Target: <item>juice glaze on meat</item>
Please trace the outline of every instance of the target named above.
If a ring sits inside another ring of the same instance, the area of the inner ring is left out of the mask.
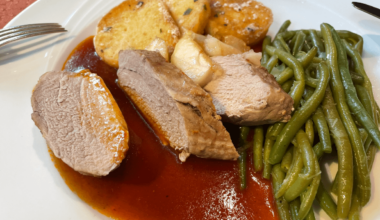
[[[117,219],[153,219],[157,220],[178,219],[262,219],[269,220],[278,218],[275,208],[270,181],[263,179],[260,173],[255,173],[250,162],[248,168],[248,188],[244,191],[239,190],[239,179],[237,167],[237,162],[201,159],[191,156],[185,163],[181,164],[174,153],[167,147],[161,145],[158,138],[152,132],[120,88],[115,83],[117,70],[103,63],[95,52],[93,44],[93,37],[89,37],[77,46],[71,54],[65,64],[64,69],[70,71],[79,71],[83,69],[88,69],[102,77],[118,104],[127,122],[130,134],[130,148],[121,166],[107,176],[100,178],[85,176],[75,171],[51,154],[56,167],[70,189],[84,201],[95,209],[107,216]],[[237,127],[233,126],[227,126],[233,138],[236,133]]]

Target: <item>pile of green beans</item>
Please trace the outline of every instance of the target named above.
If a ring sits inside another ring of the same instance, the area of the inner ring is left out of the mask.
[[[285,21],[273,40],[267,36],[263,42],[263,56],[260,64],[267,69],[281,86],[294,100],[294,109],[291,120],[286,123],[278,123],[271,125],[254,127],[254,136],[252,144],[253,160],[253,167],[256,172],[262,172],[263,178],[272,179],[274,194],[280,220],[297,219],[315,219],[312,204],[316,200],[331,219],[360,219],[360,209],[367,204],[371,195],[371,184],[369,175],[377,150],[380,146],[379,115],[379,108],[373,96],[372,85],[364,69],[362,58],[363,40],[361,36],[348,31],[338,31],[328,24],[321,24],[321,30],[307,30],[289,31],[290,21]],[[336,150],[338,159],[338,171],[330,189],[325,187],[321,182],[320,158]],[[244,151],[239,159],[241,180],[245,183],[244,175],[247,164],[244,159],[249,151]],[[250,128],[242,126],[241,137],[245,137]],[[336,194],[336,200],[332,198],[331,194]],[[242,184],[242,189],[248,186]]]

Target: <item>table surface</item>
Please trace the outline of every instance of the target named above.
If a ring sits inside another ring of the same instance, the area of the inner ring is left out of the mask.
[[[35,2],[37,0],[0,0],[0,29],[1,29],[12,19],[27,7],[31,4]]]

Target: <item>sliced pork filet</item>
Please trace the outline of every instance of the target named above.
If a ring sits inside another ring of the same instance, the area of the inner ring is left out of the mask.
[[[245,59],[244,54],[238,54],[234,55],[211,57],[216,66],[222,69],[222,73],[203,88],[211,95],[218,115],[222,116],[223,121],[245,126],[251,126],[264,124],[268,124],[276,122],[286,122],[291,118],[291,114],[293,107],[293,99],[286,93],[282,89],[271,74],[269,74],[265,68],[254,65]]]
[[[33,109],[32,118],[46,140],[48,145],[56,157],[60,158],[67,164],[75,170],[87,175],[104,176],[119,166],[128,148],[128,142],[129,136],[126,123],[122,114],[117,104],[101,78],[95,74],[85,71],[78,73],[73,73],[61,71],[48,72],[41,76],[33,92],[31,100]]]
[[[202,158],[210,158],[226,160],[236,160],[239,156],[232,142],[229,134],[224,127],[219,117],[216,113],[211,97],[199,86],[172,64],[167,62],[158,52],[145,51],[141,50],[126,50],[119,53],[119,67],[118,74],[119,84],[141,112],[160,138],[163,144],[168,145],[180,152],[179,159],[184,162],[191,153]]]

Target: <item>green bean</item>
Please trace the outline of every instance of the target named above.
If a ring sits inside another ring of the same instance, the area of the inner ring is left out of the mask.
[[[349,108],[356,118],[363,126],[367,131],[369,135],[376,145],[380,146],[380,133],[379,129],[376,125],[370,113],[369,114],[359,100],[358,96],[349,71],[346,51],[342,44],[347,44],[346,40],[341,41],[338,35],[332,27],[331,29],[331,33],[337,49],[337,55],[339,68],[346,97],[346,100]]]
[[[272,181],[273,189],[274,192],[277,192],[281,185],[285,177],[285,173],[282,171],[281,166],[280,164],[275,164],[277,165],[274,165],[272,170],[271,173],[272,177],[273,177]]]
[[[284,32],[278,33],[275,37],[273,42],[273,46],[277,48],[278,49],[286,51],[288,53],[290,53],[290,49],[286,42],[286,40],[287,40],[293,37],[293,34],[294,36],[296,32],[292,31],[286,31]]]
[[[329,194],[325,189],[322,184],[321,182],[320,184],[317,193],[316,198],[319,203],[321,207],[331,219],[335,220],[338,218],[337,215],[337,207],[335,203]]]
[[[325,98],[322,104],[322,109],[325,117],[337,150],[338,156],[338,171],[340,177],[337,178],[342,181],[337,181],[338,187],[337,198],[338,202],[338,209],[339,217],[343,216],[347,216],[350,209],[350,203],[352,194],[353,184],[353,158],[351,144],[347,133],[342,121],[336,108],[332,93],[329,87],[326,90]]]
[[[248,152],[245,151],[241,152],[239,157],[238,160],[239,167],[240,185],[240,189],[243,190],[247,187],[246,180],[246,169],[247,157],[247,153]]]
[[[285,51],[288,53],[290,53],[290,49],[288,45],[286,43],[283,37],[283,34],[287,32],[283,32],[281,33],[280,33],[276,36],[275,37],[273,41],[273,46],[278,49]]]
[[[372,86],[364,70],[362,62],[360,56],[357,51],[352,48],[345,45],[346,50],[348,54],[354,62],[355,69],[363,74],[364,81],[363,86],[359,85],[355,85],[359,99],[369,114],[371,114],[376,123],[379,117],[378,114],[378,107],[376,102],[374,101],[372,93]],[[374,145],[370,145],[372,140],[373,139],[367,138],[365,145],[365,149],[367,153],[368,169],[371,170],[376,152],[377,150]]]
[[[312,61],[312,63],[319,63],[324,61],[323,58],[320,58],[314,57]]]
[[[321,63],[317,65],[320,70],[321,74],[320,82],[318,86],[313,94],[300,109],[295,112],[293,116],[288,123],[287,123],[278,136],[272,150],[269,158],[269,162],[273,164],[279,163],[283,156],[289,144],[299,130],[316,109],[323,99],[326,88],[328,84],[329,78],[329,72],[327,67],[325,63]]]
[[[290,93],[294,101],[294,105],[296,109],[302,96],[303,91],[305,86],[304,77],[304,72],[301,63],[296,59],[289,54],[281,50],[277,49],[273,47],[267,46],[266,49],[269,54],[274,54],[278,56],[280,60],[288,66],[292,68],[294,72],[295,81],[291,90]]]
[[[364,83],[364,77],[354,72],[350,72],[351,77],[353,82],[354,82],[355,85],[359,84],[360,85]]]
[[[271,72],[274,67],[278,62],[278,57],[275,55],[271,57],[270,58],[267,62],[265,67],[270,74]]]
[[[271,38],[268,36],[266,36],[263,41],[262,48],[262,55],[261,64],[262,66],[266,66],[267,61],[269,60],[269,56],[265,49],[267,47],[265,46],[271,45]]]
[[[251,148],[253,143],[251,142],[246,142],[245,144],[238,148],[237,147],[237,151],[239,154],[245,151],[246,151]]]
[[[354,73],[355,65],[354,63],[350,58],[349,63],[349,68],[351,72],[351,74],[354,74],[359,76],[363,78],[363,82],[359,84],[365,83],[364,82],[364,77],[363,77],[359,74],[355,72]]]
[[[314,47],[305,55],[298,59],[297,60],[301,63],[302,67],[306,68],[311,63],[312,63],[314,58],[317,53],[317,48]],[[277,78],[276,76],[276,81],[280,84],[282,84],[294,76],[294,73],[292,68],[288,67],[283,71],[281,73]],[[274,51],[270,51],[273,52],[274,54]],[[273,55],[272,53],[271,55]]]
[[[312,78],[312,72],[315,68],[315,66],[313,65],[309,65],[305,70],[305,81],[306,85],[312,87],[312,88],[316,88],[318,86],[319,80],[317,79]]]
[[[373,165],[374,161],[376,153],[377,153],[377,149],[376,146],[372,145],[370,145],[367,152],[368,168],[371,172]]]
[[[364,147],[361,141],[360,135],[358,130],[353,119],[352,118],[351,113],[346,100],[343,86],[339,70],[338,57],[339,57],[337,49],[332,32],[328,24],[322,24],[321,28],[327,54],[327,60],[329,64],[332,78],[331,79],[331,85],[333,93],[334,99],[336,100],[337,104],[338,111],[343,121],[343,123],[349,135],[350,141],[352,145],[354,156],[356,168],[358,169],[358,175],[360,176],[358,179],[358,183],[360,187],[360,191],[361,201],[363,205],[367,203],[370,197],[370,187],[371,183],[370,181],[368,167],[365,155]],[[341,217],[347,217],[346,213],[340,213],[338,208],[338,216],[340,217],[344,214],[346,215]]]
[[[313,208],[310,208],[304,219],[305,220],[315,220],[315,217],[314,213]],[[301,207],[302,207],[302,203],[305,201],[306,197],[306,192],[303,192],[300,197],[301,205],[300,207]],[[301,212],[301,208],[300,208],[300,212]],[[297,218],[301,219],[300,217]],[[300,213],[299,215],[301,215]]]
[[[242,126],[244,127],[240,127],[239,145],[239,147],[244,146],[246,144],[248,135],[250,131],[250,128],[248,127]]]
[[[334,195],[338,196],[339,179],[339,169],[338,172],[336,174],[331,186],[331,191]]]
[[[293,85],[289,93],[288,93],[292,98],[294,102],[293,107],[294,105],[294,109],[298,109],[301,100],[302,94],[300,92],[303,87],[303,90],[305,86],[305,82],[304,79],[301,83],[301,81],[296,81],[296,79],[293,83]]]
[[[321,173],[318,161],[315,155],[314,158],[315,173],[311,183],[309,187],[303,195],[303,197],[301,200],[301,204],[299,212],[299,219],[302,219],[308,215],[308,213],[312,206],[312,204],[316,196],[320,182],[321,178]]]
[[[305,127],[305,131],[309,140],[310,144],[313,144],[314,142],[314,128],[312,119],[308,119],[306,122]]]
[[[297,198],[296,199],[289,203],[291,215],[293,220],[297,220],[298,218],[299,209],[300,205],[300,200],[301,199]]]
[[[286,45],[286,41],[288,41],[294,37],[297,32],[298,31],[284,31],[286,32],[282,32],[275,36],[275,39],[282,39]]]
[[[285,68],[281,70],[280,68],[283,66],[284,66],[284,64],[278,65],[277,63],[277,66],[274,66],[271,71],[272,72],[267,71],[273,76],[275,77],[273,78],[277,78],[282,72]],[[263,66],[266,68],[268,67]]]
[[[270,175],[272,166],[268,161],[269,156],[271,151],[271,149],[275,141],[269,138],[268,139],[268,134],[270,133],[273,128],[273,126],[270,126],[267,131],[264,146],[264,162],[263,173],[263,177],[266,179],[270,179]]]
[[[292,147],[288,149],[283,158],[281,163],[281,167],[282,171],[286,173],[289,169],[291,165],[293,157],[293,147]]]
[[[368,136],[364,143],[364,148],[366,152],[368,152],[366,151],[370,148],[369,147],[372,143],[372,139],[369,137]]]
[[[360,74],[360,75],[364,77],[364,80],[363,87],[365,87],[370,97],[372,110],[372,115],[373,121],[377,122],[376,105],[377,105],[374,98],[372,88],[372,84],[367,75],[364,69],[364,66],[358,50],[354,49],[347,44],[343,44],[345,47],[346,51],[348,55],[354,63],[355,68],[355,72]],[[376,146],[379,147],[379,146],[375,141]]]
[[[367,111],[372,117],[377,113],[373,113],[372,108],[371,102],[371,98],[367,91],[364,87],[359,85],[355,85],[356,91],[357,91],[360,102],[362,103],[364,107]],[[368,149],[372,142],[372,138],[367,138],[364,143],[364,148],[367,153]],[[367,135],[368,137],[368,132]],[[367,156],[368,158],[368,155]]]
[[[272,174],[271,172],[274,192],[276,192],[279,188],[284,179],[285,174],[284,173],[281,169],[280,165],[278,164],[274,166],[273,165]],[[280,199],[275,199],[280,220],[291,220],[289,209],[289,205],[288,205],[287,201],[282,198],[278,198]]]
[[[303,97],[304,99],[304,103],[308,100],[310,99],[313,94],[315,90],[312,88],[308,86],[306,86]]]
[[[290,68],[288,67],[280,73],[276,78],[276,81],[281,85],[290,79],[294,76],[293,70]]]
[[[350,45],[350,46],[354,47],[356,45],[357,41],[352,38],[345,38],[345,39]]]
[[[373,110],[371,104],[371,99],[370,95],[366,89],[366,88],[360,85],[355,85],[355,86],[357,93],[358,97],[360,101],[361,102],[368,113],[373,116],[374,115]]]
[[[294,45],[292,49],[292,55],[295,56],[300,50],[301,52],[302,47],[304,44],[306,37],[306,36],[302,31],[298,31],[296,35],[296,37]]]
[[[288,27],[290,26],[291,22],[290,20],[286,20],[281,26],[275,37],[279,36],[277,35],[279,34],[287,31]]]
[[[315,58],[316,55],[318,50],[316,49],[318,48],[314,47],[312,48],[304,55],[298,59],[303,67],[305,68],[311,64]]]
[[[278,135],[281,131],[285,125],[285,123],[280,122],[275,124],[274,123],[272,130],[271,128],[271,132],[268,134],[268,138],[273,139],[271,140],[275,140]]]
[[[358,194],[359,193],[355,188],[354,190],[352,200],[351,210],[350,211],[348,216],[349,220],[360,220],[360,215],[361,205],[360,198]]]
[[[317,128],[319,138],[323,147],[323,152],[326,153],[331,153],[332,151],[332,146],[330,136],[330,131],[329,131],[327,123],[322,110],[319,106],[313,115],[312,118]]]
[[[283,39],[284,38],[278,37],[276,38],[275,38],[273,42],[273,46],[277,48],[278,49],[282,50],[288,53],[290,53],[290,49],[289,47]]]
[[[367,112],[368,112],[373,118],[375,114],[374,114],[371,103],[371,98],[366,88],[360,85],[355,85],[356,90],[360,101],[363,105]],[[366,138],[364,145],[365,151],[367,151],[369,147],[372,142],[372,138],[368,138],[367,140]],[[368,133],[367,134],[368,136]]]
[[[338,62],[343,84],[345,91],[347,103],[351,111],[360,123],[366,130],[371,139],[374,141],[377,146],[380,146],[380,132],[372,117],[366,110],[360,101],[358,97],[348,69],[348,65],[346,51],[343,47],[340,39],[336,32],[331,28],[334,41],[337,48],[338,54]],[[358,178],[358,182],[360,189],[360,197],[361,205],[365,205],[369,201],[370,197],[370,184],[371,186],[367,160],[364,147],[362,142],[359,143],[361,144],[353,145],[358,147],[354,149],[354,153],[356,164],[357,172],[359,176]],[[344,39],[342,43],[347,45],[347,43]]]
[[[296,137],[294,137],[291,142],[294,146],[298,147],[297,140],[296,142]]]
[[[308,87],[309,86],[313,88],[316,88],[318,86],[319,80],[311,78],[310,76],[305,76],[305,83]]]
[[[299,32],[303,32],[306,36],[307,35],[309,34],[308,30],[296,30],[298,31],[293,31],[295,32],[294,36],[290,39],[289,40],[289,47],[292,48],[293,48],[296,42],[297,35],[295,35]]]
[[[286,53],[290,53],[290,49],[286,42],[288,40],[294,36],[296,32],[294,31],[286,31],[284,32],[278,33],[275,37],[273,42],[273,46],[279,49],[288,52]]]
[[[303,192],[313,179],[313,177],[316,173],[316,169],[315,165],[316,157],[313,150],[311,146],[308,138],[305,132],[301,129],[297,133],[296,138],[298,145],[298,146],[301,152],[302,159],[304,166],[304,172],[298,176],[298,177],[285,193],[284,196],[285,200],[290,201],[291,201],[298,197]]]
[[[272,70],[270,73],[272,75],[276,78],[285,70],[286,66],[285,64],[281,63],[282,64],[277,64]]]
[[[292,220],[289,209],[289,204],[285,199],[281,198],[279,199],[274,199],[276,200],[276,204],[279,217],[280,220]]]
[[[318,38],[317,32],[314,30],[310,30],[310,32],[309,33],[313,44],[318,50],[318,57],[324,58],[325,56],[325,50],[324,45],[320,38],[319,36]]]
[[[280,189],[276,192],[275,197],[275,198],[279,198],[283,196],[287,190],[296,180],[301,171],[303,166],[303,162],[302,157],[301,157],[297,147],[294,147],[293,150],[293,155],[292,162],[287,173],[282,185],[281,185]]]
[[[293,81],[295,81],[291,79],[287,81],[281,85],[281,86],[284,91],[284,92],[288,93],[290,90],[293,84]]]
[[[368,137],[368,134],[365,129],[361,128],[358,128],[359,132],[361,137],[362,143],[365,143]]]
[[[305,220],[316,220],[313,209],[311,208],[308,213],[304,219]]]
[[[318,160],[322,157],[324,153],[323,148],[323,146],[321,142],[317,143],[313,148],[314,152],[315,152],[315,156],[316,156]]]
[[[351,38],[355,39],[356,43],[355,48],[360,54],[361,56],[363,49],[363,38],[359,35],[349,31],[338,30],[337,32],[342,39]]]
[[[310,46],[308,41],[306,39],[304,43],[302,46],[302,51],[307,52],[313,47],[311,46]]]
[[[307,54],[305,51],[299,51],[294,57],[299,60],[301,58]]]
[[[243,151],[240,153],[240,157],[238,159],[239,168],[240,184],[240,188],[243,190],[247,187],[246,180],[247,155],[247,151]],[[249,127],[242,127],[241,126],[240,131],[239,145],[242,146],[246,143],[246,141],[249,131]]]
[[[300,51],[299,50],[299,52],[303,51],[301,52],[308,52],[312,47],[311,43],[306,39],[308,38],[305,38],[305,40]]]
[[[258,126],[254,128],[253,147],[253,148],[254,168],[256,172],[262,171],[263,167],[263,151],[264,133],[263,128],[262,126]]]

